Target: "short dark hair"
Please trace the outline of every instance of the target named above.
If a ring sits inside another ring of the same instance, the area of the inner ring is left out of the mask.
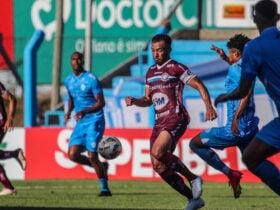
[[[166,34],[159,34],[155,35],[152,39],[152,43],[157,42],[164,41],[167,46],[170,47],[171,47],[171,43],[172,43],[170,36]]]
[[[251,40],[247,36],[243,34],[237,34],[232,37],[231,37],[227,43],[227,48],[231,49],[233,48],[238,49],[241,53],[242,54],[246,43]]]
[[[77,54],[78,54],[81,59],[83,60],[84,58],[84,54],[80,52],[76,51],[74,52],[73,52],[71,56],[72,58],[72,55]]]
[[[254,12],[258,12],[260,14],[265,18],[270,20],[275,18],[276,17],[278,13],[277,8],[277,3],[275,1],[271,0],[260,0],[259,3],[258,1],[254,7]]]

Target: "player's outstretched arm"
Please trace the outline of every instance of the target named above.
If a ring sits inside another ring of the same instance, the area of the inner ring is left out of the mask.
[[[214,104],[217,108],[218,103],[220,103],[225,102],[229,100],[233,100],[240,99],[246,96],[251,88],[252,86],[252,81],[244,79],[241,79],[239,85],[236,89],[231,92],[227,94],[222,94],[217,97],[214,102]]]
[[[147,107],[152,105],[152,101],[150,97],[150,94],[149,87],[146,87],[145,90],[145,96],[144,96],[140,98],[135,98],[131,96],[129,96],[125,97],[125,101],[127,106],[130,106],[135,105],[141,107]]]
[[[216,47],[218,46],[213,45],[212,44],[210,49],[214,51],[218,54],[219,54],[220,58],[225,61],[229,63],[230,64],[229,58],[228,57],[225,53],[223,49]]]
[[[207,121],[209,120],[213,120],[217,118],[217,114],[212,105],[210,96],[208,90],[201,80],[197,77],[195,77],[189,81],[188,84],[189,85],[195,89],[198,90],[205,104],[206,108],[206,116],[205,120]]]

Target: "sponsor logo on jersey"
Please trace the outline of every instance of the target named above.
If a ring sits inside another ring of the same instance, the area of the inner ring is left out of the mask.
[[[160,93],[155,93],[154,95],[153,93],[152,99],[155,109],[156,110],[160,110],[165,107],[169,100],[168,96],[166,94]]]

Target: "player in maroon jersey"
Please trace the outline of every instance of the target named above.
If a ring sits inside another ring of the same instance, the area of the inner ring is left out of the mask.
[[[3,143],[2,142],[7,131],[8,131],[13,128],[13,121],[15,113],[16,104],[16,100],[14,96],[8,91],[6,89],[2,83],[0,81],[0,136],[0,143]],[[26,166],[26,162],[22,149],[17,149],[13,151],[6,151],[0,150],[0,159],[2,159],[15,158],[18,162],[23,170],[24,170]],[[4,187],[2,191],[0,192],[0,196],[7,195],[11,195],[16,193],[16,191],[14,187],[11,183],[6,175],[5,171],[1,164],[0,165],[0,181],[3,185]],[[4,100],[8,101],[8,113],[6,113],[4,102]]]
[[[204,206],[204,202],[200,197],[202,193],[202,179],[190,171],[178,157],[173,154],[173,152],[179,139],[184,133],[190,120],[189,115],[183,104],[182,96],[184,85],[189,85],[195,89],[198,90],[206,106],[206,120],[214,120],[217,116],[211,102],[208,90],[198,77],[197,77],[184,65],[175,61],[170,58],[171,48],[171,39],[168,35],[162,34],[158,34],[152,38],[152,52],[155,63],[148,69],[145,82],[146,84],[144,97],[139,98],[135,98],[128,95],[125,99],[127,106],[135,105],[142,107],[146,107],[153,104],[154,106],[156,117],[155,123],[150,140],[150,151],[153,168],[162,178],[166,182],[177,191],[186,197],[189,202],[186,209],[196,209]],[[185,184],[182,178],[179,174],[183,175],[190,183],[191,189]]]

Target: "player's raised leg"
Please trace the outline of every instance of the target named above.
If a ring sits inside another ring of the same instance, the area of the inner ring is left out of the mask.
[[[242,173],[238,171],[230,169],[219,157],[216,152],[209,147],[208,144],[213,144],[218,145],[217,141],[214,142],[214,138],[209,138],[209,132],[202,132],[192,139],[189,145],[192,150],[204,160],[208,164],[217,170],[221,171],[223,173],[228,177],[230,186],[232,187],[235,199],[236,198],[240,196],[242,188],[241,189],[240,181],[242,177]],[[206,145],[202,143],[201,138],[207,139],[206,138],[206,134],[208,140]]]

